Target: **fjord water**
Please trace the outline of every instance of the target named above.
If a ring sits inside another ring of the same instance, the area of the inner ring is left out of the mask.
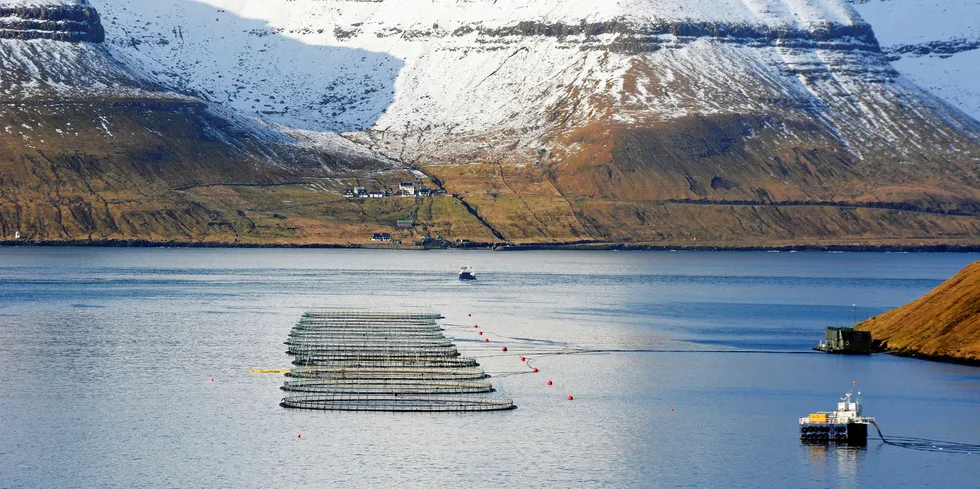
[[[0,248],[0,487],[849,487],[976,487],[980,477],[980,455],[921,452],[870,441],[865,449],[803,446],[798,440],[796,419],[811,411],[831,409],[856,380],[868,414],[876,417],[886,434],[980,444],[980,369],[882,355],[849,357],[809,353],[827,325],[845,325],[915,299],[980,256],[961,254],[687,252],[410,252],[338,250]],[[289,368],[282,342],[300,314],[310,308],[393,310],[418,308],[443,312],[448,331],[465,353],[480,357],[500,394],[514,398],[517,411],[458,414],[316,412],[280,409],[282,376],[251,374],[249,368]],[[459,265],[475,266],[480,279],[470,284],[455,280]],[[530,374],[520,355],[541,371]],[[475,334],[477,322],[490,343]]]

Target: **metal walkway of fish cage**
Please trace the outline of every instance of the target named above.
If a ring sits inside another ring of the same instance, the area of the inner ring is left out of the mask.
[[[338,312],[316,311],[303,314],[290,333],[285,343],[296,367],[287,374],[289,378],[281,388],[286,394],[279,405],[287,408],[356,411],[491,411],[515,408],[511,399],[487,395],[494,390],[486,375],[475,359],[462,357],[451,340],[445,337],[443,329],[437,322],[443,316],[433,313],[377,313],[344,311]]]

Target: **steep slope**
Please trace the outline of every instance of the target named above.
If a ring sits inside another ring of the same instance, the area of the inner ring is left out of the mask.
[[[121,2],[95,1],[108,15],[107,42],[117,58],[166,84],[276,123],[317,131],[334,131],[431,174],[503,238],[514,242],[625,241],[648,244],[707,243],[725,245],[852,243],[977,244],[980,237],[980,124],[895,72],[870,26],[844,1],[765,0],[588,2],[583,0],[414,1],[268,0],[132,0]]]
[[[980,3],[973,0],[946,0],[939,2],[924,0],[849,0],[864,19],[871,24],[896,70],[915,82],[976,119],[980,119],[980,85],[976,81],[980,75]]]
[[[421,226],[404,238],[428,235],[451,240],[570,243],[629,243],[660,246],[868,245],[980,245],[980,124],[919,87],[889,65],[897,50],[882,50],[872,28],[845,0],[629,0],[618,2],[575,0],[378,0],[94,0],[87,2],[0,0],[1,97],[5,99],[3,191],[0,218],[3,231],[28,230],[33,239],[126,238],[185,241],[351,243],[409,216]],[[399,164],[420,170],[453,196],[371,203],[343,201],[338,190],[357,183],[382,188],[401,177]],[[66,206],[94,210],[72,213]]]
[[[856,327],[873,332],[873,336],[886,342],[888,348],[898,350],[904,354],[980,365],[980,261],[972,264],[921,298],[909,304],[861,323]]]
[[[299,134],[289,136],[277,128],[169,90],[136,74],[113,58],[101,44],[103,33],[98,12],[86,3],[31,0],[4,0],[0,2],[0,180],[0,239],[11,239],[18,233],[29,240],[115,240],[243,242],[245,231],[255,231],[256,224],[237,209],[209,208],[181,189],[228,184],[267,185],[294,182],[310,178],[332,178],[364,170],[391,169],[391,163],[340,138],[312,138]],[[301,240],[295,229],[279,219],[270,223],[271,240],[285,234]]]

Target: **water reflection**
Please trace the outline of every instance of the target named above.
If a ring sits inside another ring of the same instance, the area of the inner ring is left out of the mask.
[[[860,447],[821,443],[802,443],[806,449],[808,461],[813,471],[818,478],[824,480],[833,480],[837,482],[837,487],[859,487],[859,470],[861,462],[865,457],[867,453],[866,447]]]

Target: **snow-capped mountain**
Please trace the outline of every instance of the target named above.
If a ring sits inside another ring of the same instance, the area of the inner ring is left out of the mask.
[[[980,120],[980,27],[980,2],[973,0],[849,0],[864,19],[871,23],[884,49],[890,56],[893,66],[902,74],[975,118]]]
[[[335,0],[93,0],[108,18],[108,44],[117,56],[163,82],[270,121],[308,130],[362,133],[362,140],[416,161],[438,161],[502,146],[525,148],[524,159],[536,160],[537,150],[564,150],[558,131],[604,120],[612,123],[647,124],[693,116],[787,112],[824,124],[860,157],[881,146],[912,139],[917,146],[947,146],[895,122],[887,112],[903,99],[922,106],[911,114],[952,124],[962,132],[966,123],[896,74],[869,25],[843,0],[587,1],[583,0],[493,1],[485,0],[420,2],[416,0],[353,1]]]
[[[9,97],[82,91],[121,94],[133,89],[210,106],[209,113],[266,131],[249,138],[250,145],[269,137],[383,163],[386,158],[423,170],[458,201],[472,217],[498,240],[687,240],[697,233],[715,240],[777,235],[786,240],[832,236],[853,238],[980,235],[974,214],[980,207],[980,125],[954,97],[941,98],[921,88],[930,84],[901,64],[927,47],[945,52],[957,46],[887,41],[884,50],[874,27],[860,14],[878,0],[853,5],[846,0],[401,0],[91,0],[83,7],[97,11],[106,41],[67,38],[75,55],[47,49],[53,38],[34,39],[31,27],[0,51],[13,81],[0,86]],[[11,16],[23,19],[35,0],[1,1],[22,4]],[[845,215],[835,211],[842,203],[865,210]],[[688,217],[677,220],[671,206],[681,206]],[[919,213],[888,217],[885,211]]]

